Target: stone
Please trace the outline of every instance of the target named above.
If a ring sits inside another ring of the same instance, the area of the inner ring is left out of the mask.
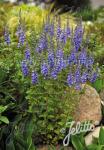
[[[98,127],[96,128],[95,129],[95,130],[87,135],[85,138],[85,142],[87,146],[88,145],[92,144],[93,139],[94,137],[97,138],[99,137],[100,128],[102,127]],[[103,128],[104,128],[104,127],[103,126]]]
[[[52,145],[51,148],[47,148],[49,147],[46,145],[42,146],[40,146],[40,147],[36,149],[38,150],[47,150],[51,149],[52,150]],[[54,147],[53,145],[53,149],[61,150],[60,149],[62,148],[59,148],[63,146],[61,145],[62,146],[59,145]],[[64,147],[64,150],[75,150],[71,147]]]
[[[38,150],[48,150],[48,146],[46,145],[42,146],[40,146],[40,147],[36,149]]]
[[[83,85],[83,91],[84,91],[81,95],[79,99],[79,103],[77,104],[75,109],[73,113],[73,117],[74,121],[78,122],[78,121],[82,122],[87,121],[92,121],[94,125],[95,124],[96,124],[97,121],[97,125],[101,120],[102,119],[101,104],[101,100],[98,93],[97,92],[94,88],[89,85]]]
[[[99,8],[100,6],[104,6],[104,0],[89,0],[91,1],[91,5],[93,9]]]

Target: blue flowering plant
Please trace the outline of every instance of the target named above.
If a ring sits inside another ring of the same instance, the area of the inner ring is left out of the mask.
[[[65,73],[66,78],[64,82],[70,87],[75,87],[75,89],[81,89],[81,84],[85,84],[87,82],[93,82],[97,79],[98,75],[98,70],[95,66],[93,55],[87,52],[87,46],[83,41],[85,36],[84,35],[84,29],[82,25],[82,21],[78,22],[74,30],[74,32],[69,25],[69,19],[67,19],[67,23],[63,29],[62,27],[60,17],[59,17],[55,21],[55,18],[51,19],[48,17],[43,25],[43,30],[42,30],[38,41],[35,46],[33,51],[31,51],[31,45],[27,44],[26,36],[24,32],[23,31],[22,27],[19,26],[17,34],[18,36],[18,45],[19,47],[25,45],[26,45],[26,48],[24,52],[24,58],[21,63],[22,72],[24,77],[29,76],[31,79],[32,84],[38,84],[40,80],[40,77],[43,76],[43,79],[48,80],[57,80],[61,73],[65,72],[66,70],[66,75]],[[8,45],[10,42],[8,34],[5,34],[5,39]],[[66,46],[70,43],[70,47]]]
[[[41,31],[38,35],[32,33],[27,39],[26,30],[20,21],[16,34],[16,38],[17,42],[16,45],[18,52],[18,56],[19,60],[15,63],[17,66],[20,65],[17,69],[16,77],[22,84],[24,80],[25,96],[28,103],[26,112],[33,115],[34,129],[33,133],[34,137],[34,144],[45,143],[58,143],[58,141],[63,139],[63,135],[60,133],[60,129],[64,126],[72,112],[79,98],[79,92],[76,92],[76,90],[81,91],[82,87],[81,85],[89,82],[93,82],[97,79],[99,71],[94,61],[93,55],[87,51],[88,49],[88,43],[86,37],[84,33],[84,29],[81,20],[79,21],[74,29],[71,27],[69,18],[67,17],[64,27],[62,23],[61,17],[54,17],[52,18],[48,16],[44,22],[43,20],[43,27]],[[6,28],[4,36],[6,44],[10,46],[12,41],[10,38],[9,32]]]

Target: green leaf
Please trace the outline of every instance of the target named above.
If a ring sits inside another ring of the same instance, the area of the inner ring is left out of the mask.
[[[97,150],[102,150],[103,146],[104,145],[98,145],[96,149]]]
[[[85,150],[85,146],[83,145],[82,144],[78,136],[77,135],[73,135],[75,136],[72,136],[72,143],[75,149],[78,150]]]
[[[26,121],[24,131],[24,137],[26,140],[28,147],[27,149],[30,150],[34,149],[32,148],[33,146],[32,137],[34,126],[33,117],[31,116],[29,116]]]
[[[80,134],[79,139],[82,145],[85,146],[86,145],[85,142],[84,134],[82,134],[84,133]]]
[[[49,131],[53,131],[54,129],[53,125],[49,124],[47,127],[47,128]]]
[[[12,138],[9,138],[8,142],[7,140],[6,143],[6,150],[15,150],[14,141],[13,142]]]
[[[20,120],[21,122],[22,117],[22,114],[18,114],[20,115],[16,115],[14,120],[13,125],[16,126],[17,125]]]
[[[25,150],[24,146],[23,148],[19,143],[16,143],[15,150]]]
[[[28,137],[31,137],[33,132],[34,126],[33,117],[31,116],[29,116],[25,123],[24,134],[24,138],[25,136],[27,140]]]
[[[5,82],[5,79],[7,76],[6,70],[5,72],[3,69],[0,69],[0,82],[1,84],[4,80]]]
[[[95,81],[92,86],[99,92],[100,90],[104,88],[104,80],[99,79]]]
[[[14,138],[16,142],[17,143],[24,149],[28,148],[27,147],[27,144],[25,140],[24,140],[22,135],[20,133],[16,133],[18,134],[15,134]]]
[[[102,145],[90,144],[92,145],[88,145],[87,148],[89,150],[102,150],[103,145],[102,147]]]
[[[101,127],[99,135],[99,143],[100,145],[104,145],[104,128],[102,127]]]
[[[7,106],[4,106],[0,105],[0,113],[4,112],[7,108]]]
[[[5,123],[8,124],[9,124],[9,122],[8,118],[4,116],[0,116],[0,121]]]

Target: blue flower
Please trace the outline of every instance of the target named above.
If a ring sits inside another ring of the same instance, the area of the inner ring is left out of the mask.
[[[88,73],[87,72],[83,72],[82,76],[81,77],[81,83],[84,83],[82,84],[86,83],[87,79],[88,81]]]
[[[69,27],[65,29],[67,30],[65,32],[66,34],[66,38],[70,38],[71,36],[71,31]]]
[[[92,66],[94,63],[94,58],[90,56],[90,57],[87,58],[86,66],[87,68]]]
[[[67,83],[70,88],[74,83],[73,77],[72,73],[69,73],[67,79]]]
[[[27,60],[23,60],[21,64],[22,72],[24,76],[27,76],[29,73],[28,67],[26,61]]]
[[[76,50],[76,53],[78,51],[81,45],[83,37],[83,29],[81,24],[79,25],[75,28],[75,29],[73,41],[75,50]]]
[[[51,36],[55,35],[54,34],[54,23],[50,23],[49,20],[44,24],[44,33],[49,34]]]
[[[58,78],[57,77],[58,74],[56,70],[54,70],[51,72],[51,76],[54,80]]]
[[[47,63],[44,62],[41,66],[41,72],[44,77],[48,76],[48,67]]]
[[[86,65],[87,61],[87,55],[85,50],[82,50],[80,54],[79,55],[78,60],[79,58],[79,63],[82,65]]]
[[[64,31],[62,32],[61,33],[59,38],[60,42],[61,42],[65,44],[67,39],[66,34]]]
[[[5,41],[7,45],[10,45],[11,41],[10,42],[10,37],[9,33],[5,28],[4,37]]]
[[[95,82],[98,76],[98,73],[97,72],[93,72],[90,78],[89,77],[90,82],[93,82],[91,83]]]
[[[51,24],[49,30],[49,35],[53,37],[54,35],[54,24]]]
[[[66,61],[62,58],[61,58],[57,60],[57,65],[59,72],[63,69],[67,68],[66,67]]]
[[[38,74],[34,71],[33,70],[31,76],[32,84],[34,84],[38,83]]]
[[[54,66],[55,61],[53,52],[49,52],[48,55],[48,63],[50,68],[52,69]]]
[[[47,22],[44,26],[44,32],[47,33],[49,32],[50,26]]]
[[[75,87],[76,90],[81,90],[81,85],[80,84],[76,84]]]
[[[76,64],[77,63],[77,59],[75,51],[73,50],[69,56],[68,59],[68,64],[70,65],[72,63]]]
[[[62,31],[60,26],[58,26],[57,29],[57,39],[59,39]]]
[[[24,45],[24,44],[26,37],[22,27],[19,25],[17,32],[18,39],[19,39],[18,43],[18,47],[22,46],[20,45]]]
[[[43,52],[43,50],[47,49],[47,39],[45,33],[42,33],[41,38],[39,40],[38,47],[37,45],[36,51],[39,53]]]
[[[74,81],[76,84],[81,82],[81,78],[80,69],[78,66],[75,72]]]
[[[63,58],[64,54],[63,50],[61,49],[59,50],[57,50],[56,53],[56,58]]]
[[[62,72],[60,71],[66,67],[66,61],[62,58],[58,59],[57,60],[57,61],[54,67],[54,68],[51,73],[51,77],[55,79],[56,79],[58,74],[60,73],[58,72]]]
[[[26,60],[30,60],[30,49],[27,47],[25,51],[25,58]]]
[[[67,25],[65,30],[66,34],[66,37],[69,38],[71,37],[71,30],[69,24],[69,18],[67,18]]]

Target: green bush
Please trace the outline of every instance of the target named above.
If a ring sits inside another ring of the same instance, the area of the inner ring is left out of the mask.
[[[103,65],[104,63],[104,54],[103,56],[104,52],[104,23],[103,22],[101,23],[96,22],[94,23],[92,24],[94,25],[89,25],[87,28],[88,35],[90,32],[90,39],[89,46],[89,50],[92,51],[96,61],[97,62],[101,65]]]
[[[97,11],[93,10],[90,8],[84,8],[86,9],[81,9],[81,10],[74,13],[75,18],[76,17],[80,17],[78,16],[82,17],[83,22],[84,21],[95,21],[97,18]]]
[[[24,46],[19,49],[17,46],[17,39],[14,33],[17,27],[17,23],[15,21],[13,26],[11,22],[12,15],[8,22],[8,27],[13,30],[10,30],[11,41],[12,41],[10,46],[7,46],[4,41],[4,37],[1,37],[0,42],[0,67],[1,65],[0,72],[0,97],[1,95],[0,105],[7,108],[2,114],[2,116],[5,116],[6,121],[1,118],[2,120],[0,132],[0,141],[2,144],[2,149],[10,150],[21,149],[19,150],[28,149],[32,150],[36,148],[32,145],[44,144],[48,144],[52,143],[55,144],[62,140],[63,136],[60,131],[66,122],[71,116],[71,112],[75,107],[77,100],[75,102],[74,99],[78,99],[78,94],[75,94],[75,90],[71,91],[64,83],[64,81],[59,80],[56,82],[50,80],[50,81],[41,80],[41,85],[32,86],[29,78],[24,79],[22,75],[21,68],[21,62],[24,57]],[[26,33],[27,38],[32,51],[32,53],[39,38],[39,34],[41,30],[42,23],[41,22],[43,18],[39,16],[37,16],[38,20],[34,20],[38,27],[37,31],[34,27],[34,23],[28,22],[29,17],[23,22],[27,23],[26,28],[27,32]],[[17,16],[18,12],[15,16],[15,10],[12,10],[14,18],[18,19]],[[31,31],[27,35],[28,29],[32,24]],[[38,26],[39,20],[40,22],[40,26]],[[38,13],[34,15],[40,15]],[[4,124],[8,122],[8,125]],[[23,12],[25,8],[21,11]],[[19,7],[16,9],[19,10]],[[64,73],[62,76],[64,77]]]

